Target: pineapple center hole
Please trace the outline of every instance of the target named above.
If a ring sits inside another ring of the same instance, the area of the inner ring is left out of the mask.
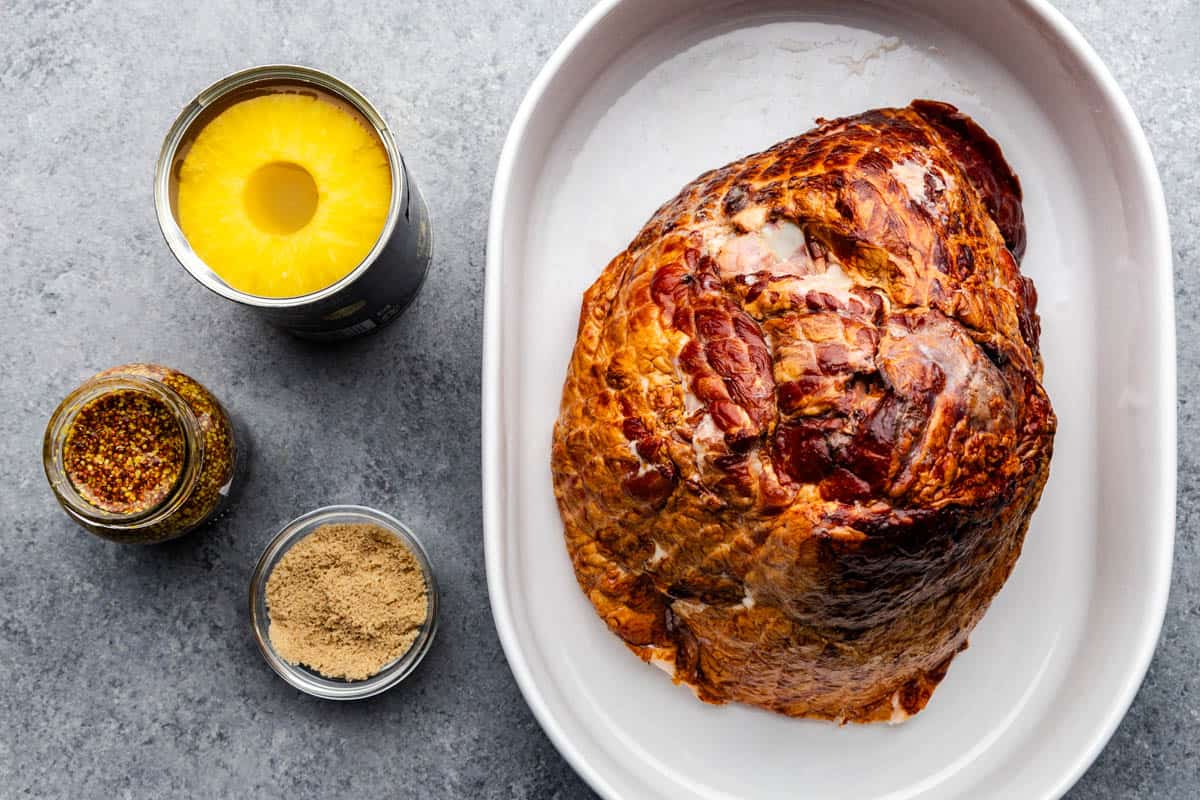
[[[254,225],[264,232],[275,234],[290,234],[306,226],[315,214],[318,203],[318,188],[311,174],[300,165],[289,162],[273,162],[259,168],[251,174],[245,185],[243,199],[247,214]]]

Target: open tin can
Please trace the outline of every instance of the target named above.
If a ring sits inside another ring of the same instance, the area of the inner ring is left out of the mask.
[[[379,112],[355,89],[339,79],[312,68],[290,65],[270,65],[250,68],[225,77],[208,87],[186,106],[167,134],[156,166],[155,203],[159,224],[167,243],[177,259],[196,280],[215,293],[256,310],[270,322],[306,339],[338,340],[372,332],[398,317],[416,296],[424,280],[432,256],[432,234],[427,208],[405,165],[392,134]],[[178,183],[183,161],[197,134],[220,113],[237,102],[265,94],[282,92],[308,94],[342,105],[362,119],[372,129],[385,150],[390,167],[392,192],[384,226],[372,249],[354,269],[331,285],[296,297],[268,297],[250,294],[231,287],[195,253],[183,232],[178,219]]]

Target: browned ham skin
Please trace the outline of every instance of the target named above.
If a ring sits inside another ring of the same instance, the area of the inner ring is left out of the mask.
[[[569,550],[580,585],[605,622],[638,655],[665,667],[707,702],[746,702],[785,714],[857,722],[901,720],[921,710],[1013,567],[1048,473],[1056,420],[1042,385],[1036,293],[1017,265],[1026,245],[1020,185],[992,139],[972,120],[947,104],[918,100],[910,106],[824,122],[808,133],[700,177],[662,207],[586,293],[553,441],[552,474]]]

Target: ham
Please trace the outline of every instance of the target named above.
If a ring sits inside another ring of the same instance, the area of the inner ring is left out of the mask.
[[[584,295],[579,332],[554,430],[550,464],[567,547],[579,584],[609,628],[642,659],[661,667],[707,702],[745,702],[786,715],[856,722],[900,722],[921,711],[1013,568],[1047,477],[1057,421],[1042,382],[1036,291],[1018,267],[1026,241],[1020,185],[997,145],[973,120],[946,104],[920,100],[905,108],[879,109],[837,120],[702,176],[660,209]]]

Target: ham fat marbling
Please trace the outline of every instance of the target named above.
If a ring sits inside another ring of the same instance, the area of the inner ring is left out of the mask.
[[[945,103],[920,101],[825,122],[812,131],[697,178],[659,210],[586,292],[553,440],[552,473],[568,549],[579,584],[604,621],[639,657],[662,667],[707,702],[744,702],[789,715],[858,722],[899,721],[921,710],[1013,568],[1048,473],[1056,420],[1043,389],[1035,287],[1017,268],[1026,244],[1020,186],[994,141],[972,120]]]

